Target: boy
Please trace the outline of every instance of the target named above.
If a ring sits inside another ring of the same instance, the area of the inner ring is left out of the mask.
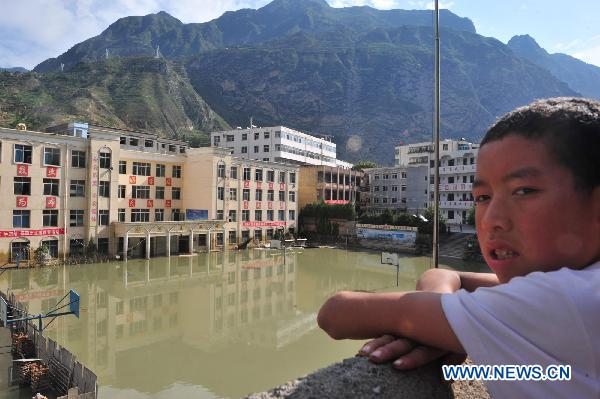
[[[329,299],[319,311],[318,324],[334,339],[364,339],[388,335],[370,342],[362,350],[376,360],[389,360],[410,351],[416,341],[422,346],[405,357],[413,363],[402,368],[421,364],[444,353],[467,354],[475,363],[485,365],[570,365],[572,374],[569,382],[497,381],[487,383],[488,389],[494,398],[525,397],[600,398],[600,102],[578,98],[556,98],[538,101],[507,114],[489,129],[481,143],[473,192],[476,205],[476,229],[482,253],[494,274],[463,273],[438,269],[425,272],[415,292],[374,294],[342,292]],[[394,342],[390,336],[404,338]]]

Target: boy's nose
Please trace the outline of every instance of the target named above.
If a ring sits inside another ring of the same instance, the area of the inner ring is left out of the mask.
[[[500,199],[492,198],[489,202],[481,215],[481,227],[487,231],[494,231],[499,230],[506,231],[511,228],[510,211],[504,202]]]

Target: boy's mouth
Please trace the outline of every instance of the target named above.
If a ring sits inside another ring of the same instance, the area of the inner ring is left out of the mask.
[[[492,259],[499,260],[503,260],[508,259],[519,256],[518,252],[506,249],[495,249],[490,251],[490,255]]]

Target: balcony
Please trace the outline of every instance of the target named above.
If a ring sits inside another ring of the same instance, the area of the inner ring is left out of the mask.
[[[456,209],[465,210],[469,209],[473,206],[474,202],[472,201],[440,201],[440,208],[445,209]]]
[[[440,174],[443,175],[454,174],[475,173],[476,169],[476,165],[474,164],[470,164],[468,165],[462,165],[448,166],[440,167]]]
[[[468,192],[472,191],[472,183],[444,183],[439,185],[439,188],[440,192]]]

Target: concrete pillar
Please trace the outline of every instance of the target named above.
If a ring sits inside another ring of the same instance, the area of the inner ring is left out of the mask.
[[[148,231],[146,234],[146,257],[144,258],[149,259],[150,259],[151,245],[150,247],[151,241],[150,234]]]
[[[194,252],[194,232],[192,231],[190,231],[189,236],[189,254],[193,254]]]
[[[208,230],[206,235],[207,251],[209,254],[211,250],[211,237],[210,230]]]
[[[126,262],[127,261],[128,243],[128,233],[125,233],[123,240],[123,258]]]
[[[166,239],[166,253],[167,257],[170,257],[171,253],[171,237],[170,232],[167,232]]]

